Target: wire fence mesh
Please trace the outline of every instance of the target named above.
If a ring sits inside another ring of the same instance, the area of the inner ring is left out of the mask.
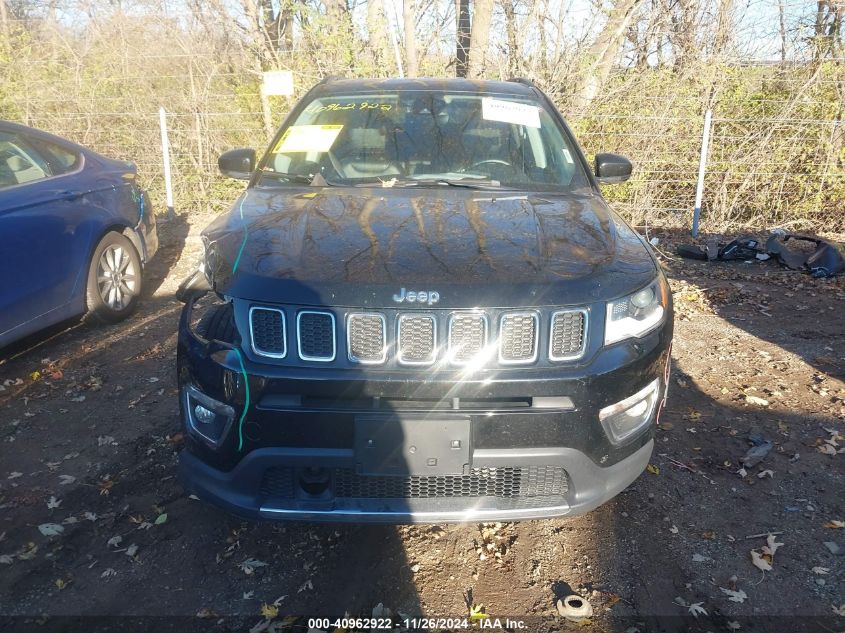
[[[689,224],[694,204],[704,113],[710,107],[714,114],[704,192],[703,222],[716,225],[743,224],[772,225],[789,223],[828,228],[842,223],[841,209],[845,200],[845,173],[842,168],[845,133],[836,90],[840,89],[838,69],[817,73],[809,86],[804,66],[786,65],[775,67],[725,68],[743,81],[723,80],[720,94],[713,94],[712,83],[688,81],[681,85],[657,72],[616,72],[605,92],[587,112],[577,112],[562,94],[552,91],[589,157],[603,150],[628,155],[636,169],[629,183],[606,187],[605,194],[618,210],[636,223]],[[158,210],[164,208],[164,182],[158,111],[160,105],[167,109],[175,207],[180,212],[225,210],[243,185],[225,180],[216,170],[218,153],[235,146],[265,147],[268,141],[257,72],[228,72],[224,64],[210,57],[168,57],[169,71],[155,74],[142,71],[152,62],[150,55],[124,55],[99,69],[88,64],[51,70],[47,79],[42,62],[19,69],[17,95],[25,95],[7,104],[5,117],[70,138],[106,155],[135,162]],[[278,126],[295,99],[273,97],[269,100],[271,124]],[[312,81],[309,77],[297,76],[298,98]]]

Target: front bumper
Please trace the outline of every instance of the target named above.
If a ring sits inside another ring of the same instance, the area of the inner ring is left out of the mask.
[[[189,386],[230,407],[238,416],[213,446],[185,427],[187,442],[180,459],[180,474],[188,491],[233,513],[253,519],[405,523],[510,520],[585,514],[619,493],[645,469],[653,448],[654,413],[642,429],[619,445],[610,440],[598,417],[600,409],[623,400],[657,379],[663,398],[672,331],[671,321],[644,337],[604,348],[578,366],[510,369],[465,376],[444,372],[289,367],[253,362],[231,347],[203,340],[189,327],[190,301],[180,324],[178,358],[180,390]],[[424,475],[418,471],[378,476],[363,472],[355,448],[356,419],[375,416],[407,420],[468,420],[469,463],[462,474]],[[325,484],[317,493],[301,483],[317,471]],[[183,424],[186,418],[186,398],[181,401]],[[431,402],[455,406],[433,409]]]
[[[438,523],[476,521],[510,521],[585,514],[617,495],[643,472],[652,454],[653,440],[649,440],[633,453],[612,466],[600,467],[583,453],[572,448],[558,448],[523,450],[475,450],[472,466],[487,468],[506,467],[513,464],[542,466],[551,463],[564,464],[570,479],[570,492],[563,501],[554,505],[530,505],[518,507],[508,499],[489,497],[472,498],[444,497],[429,499],[403,498],[308,500],[261,500],[258,494],[264,472],[280,463],[296,466],[354,467],[354,456],[351,450],[312,450],[273,448],[259,449],[250,453],[231,472],[216,470],[188,451],[183,451],[180,460],[180,474],[187,491],[237,515],[252,519],[277,519],[337,522],[384,523]]]

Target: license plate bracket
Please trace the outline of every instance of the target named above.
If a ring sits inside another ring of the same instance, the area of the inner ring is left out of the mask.
[[[357,416],[354,421],[354,452],[360,475],[463,475],[465,465],[470,466],[470,418],[442,418],[438,419],[390,416]]]

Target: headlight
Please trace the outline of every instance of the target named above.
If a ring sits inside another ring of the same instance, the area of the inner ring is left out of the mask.
[[[656,379],[639,392],[617,403],[602,409],[599,414],[599,418],[608,436],[614,444],[620,444],[632,437],[650,422],[656,408],[660,391],[660,380]]]
[[[643,336],[664,321],[666,309],[668,305],[668,288],[662,276],[650,285],[630,295],[608,303],[605,330],[605,346],[627,338]]]

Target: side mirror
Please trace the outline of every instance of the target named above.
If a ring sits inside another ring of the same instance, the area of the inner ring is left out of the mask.
[[[255,168],[256,160],[256,154],[254,149],[248,148],[236,148],[225,152],[218,157],[218,166],[221,172],[226,176],[237,179],[248,180],[251,176]]]
[[[620,183],[628,180],[632,172],[632,163],[626,158],[622,156],[610,153],[601,153],[596,155],[595,160],[595,174],[599,183],[603,184]]]

